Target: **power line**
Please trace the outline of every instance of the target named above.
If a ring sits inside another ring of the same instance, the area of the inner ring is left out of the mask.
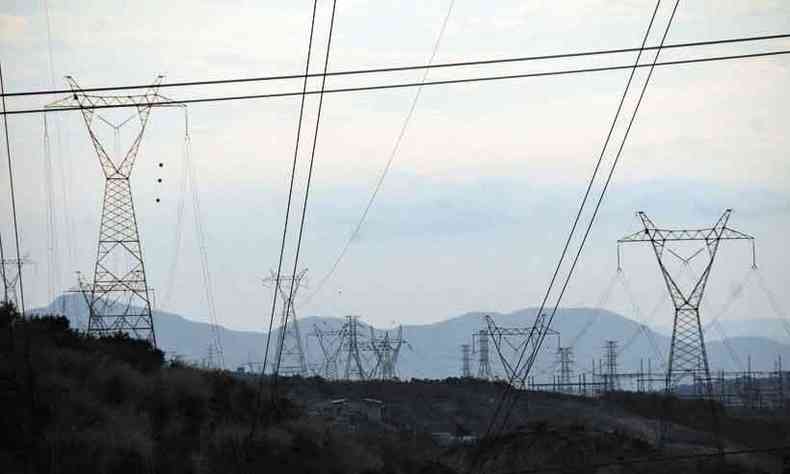
[[[790,54],[790,49],[745,54],[718,56],[668,61],[645,64],[632,64],[550,71],[531,73],[489,76],[421,82],[413,82],[342,88],[324,90],[323,94],[340,93],[347,93],[427,86],[471,83],[577,74],[601,72],[660,66],[669,66],[774,56]],[[175,100],[167,99],[157,103],[152,103],[151,107],[157,107],[201,103],[246,100],[280,98],[308,95],[320,95],[320,89],[301,92],[289,92],[208,97]],[[47,113],[78,110],[89,110],[115,108],[139,107],[135,104],[115,104],[111,105],[73,106],[30,109],[21,109],[2,112],[2,115],[16,115],[36,113]]]
[[[296,171],[296,166],[304,112],[304,107],[306,95],[301,95],[296,137],[290,177],[289,189],[279,256],[273,297],[265,347],[264,360],[259,377],[259,382],[256,400],[258,414],[262,410],[263,397],[264,380],[268,359],[277,298],[280,291],[280,280],[288,226]],[[303,82],[303,93],[307,87],[307,75],[309,71],[318,0],[314,0],[312,12],[305,66],[305,76]],[[255,435],[258,427],[259,417],[257,413],[253,418],[248,439],[252,439]],[[277,397],[273,387],[271,392],[272,402]]]
[[[436,69],[475,66],[512,63],[618,54],[632,52],[656,50],[659,46],[646,46],[642,48],[623,48],[539,55],[492,59],[488,59],[421,65],[359,69],[321,73],[290,74],[226,79],[174,82],[160,84],[161,88],[193,87],[198,86],[234,84],[299,79],[327,76],[339,76],[372,74],[398,72],[427,69]],[[672,44],[663,46],[662,49],[678,49],[758,41],[763,41],[790,38],[790,33],[754,36]],[[51,89],[43,90],[15,92],[3,94],[8,97],[65,94],[73,93],[71,89]],[[144,89],[149,88],[150,84],[137,85],[105,86],[82,89],[82,92],[99,92]]]
[[[564,282],[548,320],[546,328],[550,328],[551,323],[555,316],[562,299],[564,295],[598,214],[599,210],[620,158],[629,134],[638,112],[653,73],[655,67],[650,67],[648,73],[628,124],[623,136],[603,187],[600,193],[591,217],[588,223],[583,236]],[[672,12],[665,29],[660,44],[664,43],[677,10],[680,0],[676,0]],[[527,365],[524,374],[527,375],[534,361],[536,350],[527,361]],[[545,338],[546,332],[540,335],[536,348],[539,348]],[[506,420],[519,394],[515,395],[514,400],[505,416]],[[653,63],[654,66],[661,52],[660,47],[656,53]]]
[[[636,72],[636,64],[631,71],[625,87],[596,163],[568,235],[540,306],[536,314],[536,318],[542,318],[543,311],[548,301],[572,240],[596,178],[615,127],[618,121],[624,103]],[[527,350],[526,346],[520,353],[518,361],[515,365],[516,369],[508,383],[505,387],[487,429],[487,434],[490,434],[495,425],[510,392],[512,383],[514,382]],[[662,0],[658,0],[653,11],[647,28],[643,36],[642,45],[646,44]],[[642,53],[640,49],[636,59],[635,64],[639,63]],[[540,347],[540,340],[535,347]]]
[[[267,334],[266,348],[264,356],[264,362],[260,375],[261,385],[262,385],[268,359],[269,350],[277,299],[280,286],[280,281],[284,254],[293,193],[298,155],[304,112],[304,107],[306,95],[303,94],[301,98],[296,137],[290,177],[290,181],[279,257],[277,271],[275,278],[275,289],[272,302],[268,333]],[[318,0],[314,0],[306,60],[305,71],[305,75],[303,83],[303,92],[305,92],[307,87],[307,75],[309,71],[315,25],[315,22]]]
[[[14,182],[13,176],[12,157],[10,147],[8,124],[8,120],[5,116],[6,108],[6,100],[4,95],[2,98],[2,106],[4,117],[4,132],[6,145],[7,161],[9,177],[9,184],[11,199],[13,223],[16,248],[16,259],[18,280],[20,291],[19,295],[20,299],[19,301],[22,317],[25,313],[24,293],[22,269],[22,261],[20,253],[20,242],[16,206]],[[5,93],[4,81],[2,69],[2,65],[0,63],[0,93]],[[3,260],[0,264],[5,265]]]
[[[316,287],[303,303],[305,305],[318,294],[329,279],[333,276],[354,240],[358,237],[360,231],[365,222],[367,217],[399,150],[406,131],[416,109],[423,87],[418,87],[408,112],[402,124],[387,161],[380,175],[357,224],[330,269],[319,281]],[[455,1],[451,0],[448,9],[441,26],[430,57],[428,63],[428,67],[433,63],[446,29]],[[425,69],[421,79],[422,84],[426,81],[430,69]]]
[[[322,93],[319,95],[319,99],[310,159],[303,203],[292,273],[295,275],[297,271],[306,216],[308,201],[312,179],[317,146],[318,136],[324,97],[323,91],[326,83],[326,75],[322,77],[321,89]],[[324,65],[324,72],[327,71],[330,56],[337,0],[333,0],[330,21]],[[290,314],[291,307],[293,303],[295,283],[295,279],[290,280],[289,296],[286,302],[286,314]],[[286,318],[282,331],[285,333],[287,328],[288,318]],[[278,361],[282,354],[283,344],[279,346]],[[275,387],[278,374],[275,371]]]

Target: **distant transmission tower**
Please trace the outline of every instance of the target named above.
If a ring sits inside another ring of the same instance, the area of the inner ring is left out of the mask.
[[[143,94],[109,95],[84,94],[72,76],[65,77],[73,93],[67,97],[50,104],[46,108],[79,107],[105,177],[105,185],[96,261],[92,286],[86,287],[89,312],[88,332],[101,336],[119,332],[129,333],[135,337],[144,338],[156,346],[156,340],[151,307],[150,291],[147,282],[136,216],[132,196],[130,178],[151,111],[154,106],[167,106],[171,100],[157,93],[163,76],[159,76]],[[95,108],[104,106],[124,106],[135,113],[121,122],[114,122],[99,114]],[[120,129],[132,123],[135,117],[138,128],[128,149],[122,154],[119,143]],[[111,128],[116,146],[110,151],[99,138],[96,119]],[[183,105],[169,104],[169,106],[184,107]]]
[[[281,309],[280,323],[274,357],[274,373],[290,376],[301,376],[305,377],[309,375],[305,357],[303,343],[297,321],[294,302],[303,283],[307,268],[294,275],[280,275],[279,280],[276,273],[272,271],[270,277],[264,278],[264,285],[272,285],[279,298]],[[289,291],[293,284],[293,292]]]
[[[19,272],[20,268],[32,263],[31,259],[24,257],[19,259],[13,258],[0,261],[3,270],[0,274],[4,280],[3,283],[4,290],[3,297],[3,301],[13,302],[17,308],[21,308],[21,304],[17,290],[20,277]]]
[[[334,380],[338,378],[338,371],[337,356],[340,348],[339,339],[340,331],[334,331],[322,329],[314,324],[314,329],[313,334],[316,338],[322,353],[323,359],[318,370],[318,374],[328,380]]]
[[[475,332],[473,336],[477,343],[478,363],[478,367],[477,378],[485,380],[491,380],[493,377],[490,364],[489,341],[489,333],[487,329],[482,329]]]
[[[700,229],[662,229],[657,227],[643,211],[638,213],[644,229],[618,240],[618,268],[620,268],[620,245],[625,243],[642,242],[649,242],[653,249],[675,310],[672,339],[665,383],[666,392],[672,392],[683,379],[688,378],[702,380],[706,397],[713,397],[710,373],[699,310],[710,273],[721,241],[726,240],[749,240],[752,245],[752,265],[756,267],[754,237],[727,227],[732,210],[727,209],[713,227]],[[683,289],[669,271],[664,258],[667,253],[676,256],[686,263],[704,253],[707,257],[701,275],[690,289]],[[701,242],[702,246],[685,259],[671,246],[679,242]]]
[[[470,352],[471,348],[469,344],[462,344],[461,347],[462,362],[461,367],[461,378],[471,378],[470,361]]]
[[[405,343],[402,332],[402,326],[399,326],[396,337],[390,337],[389,331],[385,331],[383,336],[376,336],[372,327],[370,327],[371,338],[369,344],[376,357],[376,365],[371,372],[369,377],[372,379],[379,378],[382,380],[392,380],[397,378],[396,366],[401,347]]]
[[[557,351],[559,370],[559,383],[561,387],[561,391],[572,392],[573,382],[573,366],[574,362],[573,357],[572,347],[559,347]]]
[[[341,344],[346,356],[344,379],[349,380],[355,379],[360,380],[366,380],[367,376],[360,352],[360,344],[358,316],[348,315],[345,327],[344,340]]]
[[[515,385],[523,385],[524,379],[523,375],[524,365],[519,368],[515,366],[519,358],[519,354],[532,349],[537,341],[538,328],[534,326],[532,327],[504,327],[498,326],[490,315],[487,315],[483,318],[486,325],[486,332],[493,342],[508,381],[512,380]],[[559,332],[549,329],[545,329],[545,335],[549,336],[559,336]],[[515,373],[518,368],[519,373]]]
[[[618,362],[617,358],[618,354],[618,342],[614,340],[606,340],[604,347],[604,373],[602,374],[604,378],[604,391],[609,392],[618,391],[620,388],[618,366]]]
[[[392,339],[387,336],[374,343],[375,338],[367,339],[361,334],[360,329],[359,317],[354,315],[347,315],[344,323],[339,329],[331,330],[313,327],[323,354],[324,359],[320,366],[321,374],[328,379],[355,380],[367,380],[377,373],[383,378],[390,375],[394,377],[400,343],[405,343],[399,334],[398,338]],[[377,366],[369,372],[366,369],[367,361],[362,354],[374,352],[378,360]],[[385,345],[390,348],[385,351]]]

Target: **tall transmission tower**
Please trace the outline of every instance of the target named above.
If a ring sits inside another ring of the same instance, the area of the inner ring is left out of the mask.
[[[461,354],[462,358],[461,369],[461,378],[471,378],[470,359],[470,354],[471,348],[469,344],[461,344]]]
[[[49,104],[46,108],[79,107],[105,178],[104,194],[96,260],[92,285],[82,289],[86,292],[89,311],[88,332],[99,336],[120,332],[125,332],[156,344],[150,289],[147,283],[143,254],[133,200],[130,179],[152,108],[156,106],[167,106],[171,100],[157,93],[163,76],[158,76],[152,85],[141,94],[128,95],[100,95],[84,93],[72,76],[65,76],[72,92],[69,96]],[[131,107],[135,114],[125,120],[114,122],[96,112],[95,106],[114,106]],[[136,123],[138,127],[133,135],[132,143],[123,153],[120,148],[120,129]],[[115,145],[111,151],[99,138],[98,122],[112,129]],[[184,105],[169,104],[176,108]]]
[[[301,376],[305,377],[309,375],[304,352],[303,342],[298,326],[294,303],[299,291],[304,285],[307,268],[294,275],[280,275],[279,279],[274,271],[270,271],[270,276],[263,280],[265,286],[273,287],[281,304],[280,323],[277,338],[276,351],[274,359],[274,373],[291,376]],[[293,284],[293,292],[289,291]]]
[[[378,378],[382,380],[392,380],[397,378],[397,362],[401,348],[405,342],[403,335],[402,326],[398,326],[397,336],[391,338],[389,331],[385,331],[383,336],[376,336],[373,327],[370,327],[370,338],[369,345],[376,357],[376,364],[370,374],[369,378],[373,379]]]
[[[754,237],[733,229],[727,226],[732,210],[728,208],[712,227],[699,229],[659,229],[644,212],[637,212],[643,226],[642,230],[618,240],[618,269],[621,268],[620,257],[620,244],[650,242],[656,258],[675,310],[672,337],[664,389],[668,392],[673,392],[683,379],[702,380],[706,397],[713,397],[709,366],[699,310],[710,273],[721,241],[726,240],[748,240],[752,246],[752,265],[756,267],[755,244]],[[699,255],[707,256],[702,273],[690,288],[683,288],[673,276],[668,267],[665,258],[667,254],[675,256],[687,263]],[[680,242],[700,243],[690,256],[683,258],[674,247]]]
[[[572,347],[567,346],[557,348],[557,354],[559,369],[559,382],[562,391],[569,392],[574,391],[572,390],[573,384],[573,365],[574,363]]]

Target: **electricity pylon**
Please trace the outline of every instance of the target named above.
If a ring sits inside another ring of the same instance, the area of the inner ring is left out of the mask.
[[[493,374],[490,365],[489,340],[489,332],[485,329],[477,330],[473,335],[473,347],[476,342],[476,351],[478,354],[478,367],[477,378],[484,380],[493,380]]]
[[[19,270],[25,265],[33,263],[28,257],[23,257],[19,259],[13,258],[0,260],[0,264],[3,270],[0,274],[3,281],[4,293],[2,302],[12,302],[17,308],[21,308],[21,301],[19,300],[18,287],[20,276]]]
[[[721,240],[749,240],[752,245],[753,266],[756,265],[753,237],[726,226],[732,211],[727,209],[713,227],[701,229],[662,229],[657,227],[644,212],[637,213],[645,229],[618,240],[618,268],[620,268],[619,245],[626,243],[643,242],[650,242],[653,249],[675,310],[672,340],[666,377],[666,389],[672,391],[683,378],[702,375],[705,384],[710,386],[710,374],[699,311],[706,286]],[[670,272],[664,259],[666,252],[675,256],[678,252],[669,246],[680,241],[702,242],[704,246],[696,250],[691,257],[680,259],[686,262],[707,250],[707,259],[702,273],[691,288],[684,291]],[[706,393],[710,397],[710,389]]]
[[[483,337],[490,337],[493,342],[508,381],[512,380],[515,385],[523,385],[526,377],[522,377],[524,366],[520,368],[517,374],[515,365],[518,361],[519,355],[526,350],[531,350],[538,333],[537,327],[499,327],[489,314],[483,317],[487,328],[478,332],[481,352],[484,346],[488,353],[488,344],[483,342]],[[559,332],[547,328],[544,333],[548,336],[559,336]],[[509,355],[515,356],[514,360],[509,360]]]
[[[470,344],[463,344],[459,347],[461,347],[462,360],[461,367],[461,378],[471,378],[470,359]]]
[[[604,348],[604,372],[602,375],[604,378],[604,392],[610,392],[620,390],[619,374],[618,369],[618,342],[614,340],[606,340]]]
[[[326,330],[313,326],[325,359],[321,366],[325,377],[346,380],[368,380],[376,370],[369,372],[365,370],[366,362],[361,353],[374,352],[383,348],[374,349],[373,339],[366,340],[359,330],[360,325],[358,316],[346,315],[346,321],[339,329],[331,330]],[[397,359],[397,355],[390,354],[390,360],[392,364],[392,374],[394,371],[394,365]],[[342,353],[345,360],[340,359]]]
[[[79,107],[105,178],[104,194],[96,260],[92,285],[84,287],[89,310],[88,332],[99,336],[122,332],[150,341],[155,347],[156,341],[150,291],[147,282],[142,250],[132,194],[130,179],[152,108],[162,106],[184,107],[183,105],[169,104],[171,100],[157,93],[163,76],[158,76],[152,85],[140,94],[112,95],[85,94],[71,76],[65,76],[72,92],[69,96],[49,104],[46,108]],[[118,140],[121,128],[132,123],[135,116],[139,127],[128,149],[122,154],[120,149],[110,150],[100,141],[97,131],[97,120],[110,127]],[[98,113],[98,109],[106,107],[124,107],[134,111],[134,115],[120,122],[112,122]]]
[[[294,302],[300,289],[303,285],[307,268],[294,275],[280,275],[279,280],[276,273],[271,270],[270,277],[264,279],[264,285],[272,285],[281,303],[280,324],[275,348],[276,352],[274,356],[274,373],[285,375],[305,377],[309,375],[304,352],[303,342],[301,337],[294,307]]]
[[[727,209],[713,227],[698,229],[659,229],[644,212],[637,212],[643,226],[642,230],[618,240],[618,269],[620,269],[620,244],[649,242],[652,247],[675,310],[670,351],[665,380],[665,391],[668,396],[677,390],[678,383],[687,378],[691,378],[692,382],[701,382],[705,398],[713,400],[714,396],[699,309],[721,240],[746,240],[752,243],[752,266],[756,268],[755,244],[754,237],[726,226],[733,210]],[[702,255],[707,256],[703,271],[690,288],[683,288],[672,275],[665,262],[665,252],[678,258],[686,264],[696,257]],[[679,242],[702,242],[688,257],[681,256],[673,246],[677,246]],[[668,424],[662,423],[660,435],[662,440],[667,437]],[[718,430],[718,417],[717,410],[714,406],[713,413],[716,432]]]
[[[371,338],[369,344],[376,357],[376,364],[369,376],[371,379],[392,380],[397,378],[397,373],[396,368],[400,350],[406,341],[403,338],[402,326],[398,326],[397,337],[390,337],[389,331],[385,331],[383,336],[377,337],[372,327],[370,327]]]
[[[567,346],[557,348],[557,354],[559,369],[559,377],[560,390],[566,392],[573,392],[573,364],[574,364],[572,347]]]

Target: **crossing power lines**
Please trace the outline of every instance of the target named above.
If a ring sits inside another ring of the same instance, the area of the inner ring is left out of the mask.
[[[736,60],[785,55],[790,54],[790,48],[749,53],[711,56],[633,64],[621,64],[595,67],[560,69],[524,73],[450,78],[441,80],[375,84],[366,86],[346,87],[265,93],[197,97],[178,99],[170,99],[151,105],[155,107],[167,105],[188,104],[295,97],[307,95],[350,93],[430,86],[473,83],[592,73],[625,70],[636,68],[650,68]],[[288,75],[211,81],[196,81],[170,84],[171,87],[183,87],[306,78],[379,73],[415,69],[459,67],[473,65],[485,65],[609,54],[640,50],[631,48],[588,52],[577,52],[519,58],[510,58],[429,65],[349,71],[321,74]],[[783,34],[757,37],[749,37],[670,45],[679,48],[789,38],[790,34]],[[23,108],[7,110],[2,115],[17,115],[81,110],[80,106],[66,106],[57,108]],[[58,90],[9,93],[2,97],[18,97],[38,95],[55,94]],[[136,107],[131,104],[90,105],[92,109]],[[135,86],[106,86],[87,90],[120,90],[142,88]],[[643,50],[659,50],[657,46],[644,48]]]

